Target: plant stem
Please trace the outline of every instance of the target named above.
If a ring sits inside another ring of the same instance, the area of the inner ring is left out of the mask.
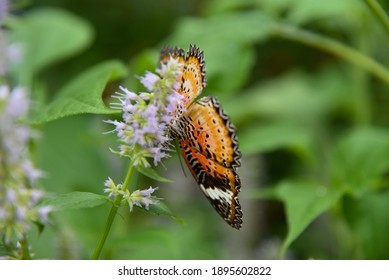
[[[123,196],[122,194],[119,194],[115,199],[107,219],[105,227],[103,232],[92,256],[92,259],[96,260],[98,259],[106,240],[109,233],[115,217],[119,207],[120,207]],[[133,162],[131,162],[124,182],[122,188],[122,189],[124,193],[127,189],[134,171],[134,167],[132,163]]]
[[[381,22],[384,27],[389,34],[389,19],[385,12],[380,5],[376,0],[365,0],[366,3],[374,14],[376,15]]]
[[[333,54],[358,66],[366,70],[385,82],[389,84],[389,70],[379,63],[371,58],[360,52],[337,41],[327,37],[320,35],[304,30],[284,25],[277,25],[274,27],[273,34],[276,36],[287,39],[292,40],[317,48]]]
[[[21,248],[21,259],[24,260],[29,260],[31,259],[29,250],[28,245],[28,243],[25,235],[24,234],[21,240],[19,240],[19,241]]]

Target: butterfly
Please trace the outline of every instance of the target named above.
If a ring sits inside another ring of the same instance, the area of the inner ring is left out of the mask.
[[[178,91],[182,96],[182,102],[177,110],[178,119],[171,127],[172,134],[178,139],[181,153],[190,171],[208,200],[221,217],[231,226],[237,229],[241,229],[242,219],[242,212],[238,197],[241,185],[240,179],[237,173],[237,169],[241,164],[241,157],[236,136],[236,130],[229,117],[225,113],[217,98],[213,96],[204,97],[197,99],[206,85],[206,77],[204,54],[196,45],[190,45],[189,50],[185,55],[184,49],[173,47],[166,47],[161,50],[160,63],[165,63],[171,58],[177,59],[182,65],[181,74],[178,78],[180,87]]]

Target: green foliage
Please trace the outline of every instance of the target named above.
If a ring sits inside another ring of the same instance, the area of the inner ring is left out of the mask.
[[[138,166],[136,167],[139,172],[145,176],[146,176],[156,181],[168,183],[172,183],[174,182],[158,174],[155,170],[150,168],[146,168],[142,166]]]
[[[106,107],[102,99],[102,93],[105,87],[108,82],[123,77],[127,72],[125,67],[119,61],[107,61],[85,71],[59,91],[56,99],[48,105],[33,118],[34,123],[39,123],[51,121],[60,118],[73,115],[85,113],[104,114],[111,114],[117,112]]]
[[[244,154],[250,155],[250,154],[254,155],[259,152],[270,152],[279,149],[284,149],[294,153],[302,159],[309,162],[314,160],[312,152],[313,146],[313,140],[311,135],[301,127],[293,124],[279,122],[275,122],[272,124],[265,124],[256,130],[244,131],[239,135],[239,141],[241,149]]]
[[[141,208],[141,209],[146,211],[157,216],[165,216],[170,217],[179,223],[183,224],[184,223],[183,219],[173,214],[171,210],[168,208],[166,204],[157,199],[153,198],[153,204],[150,205],[148,210],[144,208]]]
[[[388,222],[389,217],[388,204],[389,194],[387,190],[379,192],[370,192],[361,197],[354,199],[351,198],[345,199],[343,206],[345,217],[352,231],[355,235],[358,241],[358,245],[364,253],[364,257],[368,259],[383,259],[387,260],[389,257],[389,253],[387,249],[389,245],[389,242],[387,234],[389,231],[389,226]]]
[[[19,21],[15,23],[10,34],[11,36],[10,40],[23,46],[23,64],[16,69],[22,84],[30,83],[33,76],[47,66],[78,53],[91,43],[93,32],[91,26],[85,21],[64,10],[49,8],[33,10]]]
[[[110,200],[105,196],[87,192],[71,192],[65,194],[59,195],[53,198],[49,198],[42,202],[43,205],[47,205],[52,207],[53,211],[57,211],[70,210],[85,208],[92,208],[103,204],[108,202]]]
[[[381,188],[385,188],[387,183],[384,176],[389,167],[389,131],[383,128],[371,127],[367,128],[357,129],[352,131],[341,138],[336,145],[331,164],[332,168],[333,180],[335,185],[340,185],[347,188],[348,192],[355,196],[362,196],[369,192],[373,192]]]
[[[46,199],[40,204],[45,205],[52,207],[52,211],[57,211],[72,210],[86,208],[93,208],[101,205],[112,201],[105,195],[101,195],[93,193],[87,192],[71,192],[65,194],[59,195],[55,197]],[[139,208],[145,211],[158,216],[167,216],[172,218],[178,222],[183,223],[182,219],[174,215],[171,211],[167,206],[167,205],[157,199],[153,198],[154,204],[150,205],[149,209],[147,209],[140,207]]]
[[[316,184],[294,181],[292,182],[283,182],[275,188],[275,196],[284,203],[287,217],[288,229],[288,233],[284,241],[281,253],[283,256],[287,249],[291,244],[306,228],[310,223],[320,215],[329,210],[342,196],[343,190],[338,188],[321,186],[317,186]]]

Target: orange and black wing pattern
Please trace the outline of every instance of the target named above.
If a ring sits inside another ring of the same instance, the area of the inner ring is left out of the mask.
[[[183,62],[182,74],[179,78],[180,86],[179,93],[183,95],[183,106],[184,110],[177,121],[172,127],[172,134],[178,138],[181,152],[189,169],[207,198],[218,213],[228,224],[237,229],[241,229],[242,219],[242,212],[238,197],[241,185],[237,170],[240,165],[241,154],[239,150],[236,134],[236,130],[231,121],[222,108],[216,97],[205,97],[195,100],[200,95],[206,84],[204,54],[197,46],[191,46],[185,57],[183,49],[173,48],[165,48],[161,53],[161,63],[172,57]]]

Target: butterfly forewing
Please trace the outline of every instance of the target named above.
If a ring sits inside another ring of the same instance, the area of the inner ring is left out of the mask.
[[[203,52],[199,50],[199,48],[195,46],[190,46],[186,59],[183,72],[181,79],[181,93],[184,97],[183,102],[183,107],[188,107],[202,91],[206,84],[205,75],[205,68]]]

